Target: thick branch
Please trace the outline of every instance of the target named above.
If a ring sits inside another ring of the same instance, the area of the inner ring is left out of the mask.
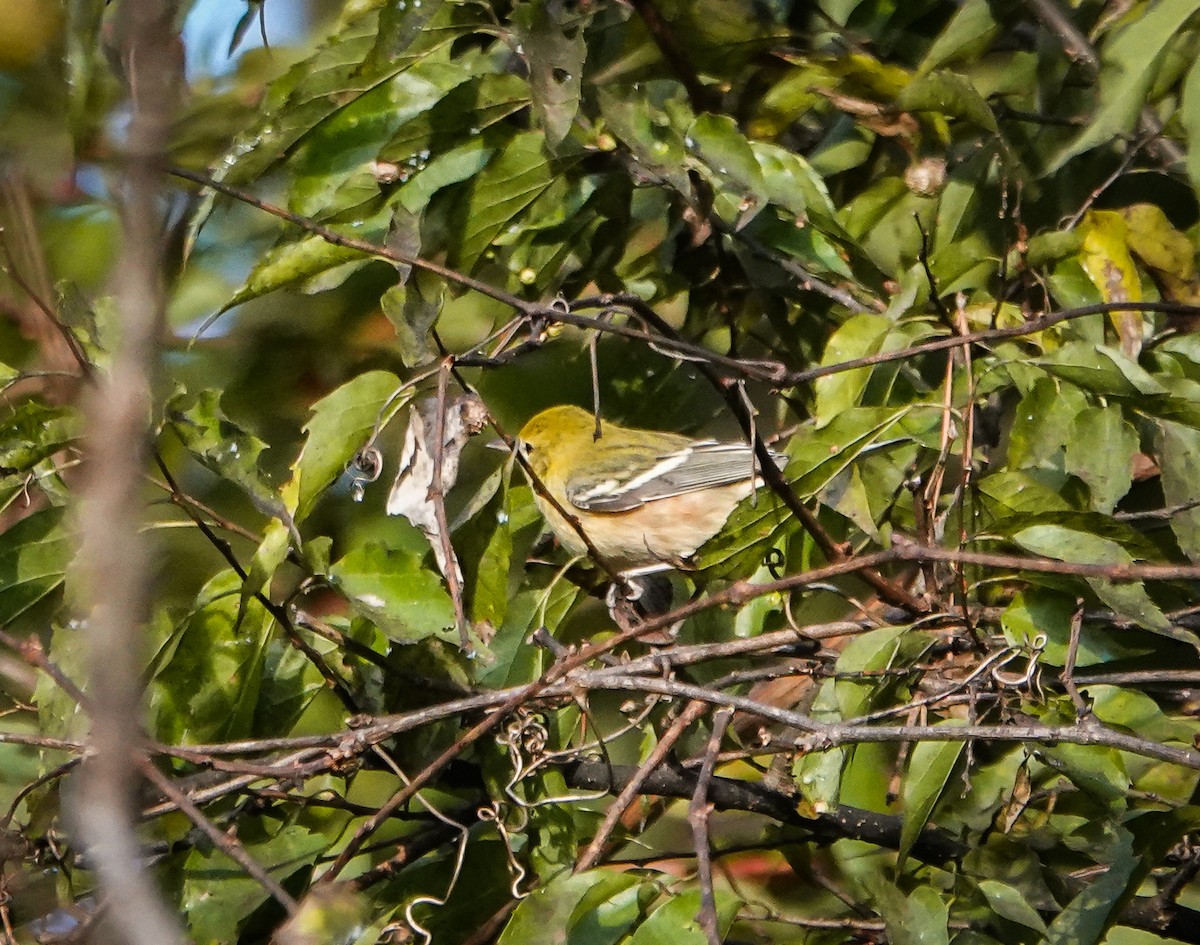
[[[140,734],[140,631],[148,610],[149,552],[139,526],[143,511],[140,490],[149,434],[150,396],[164,311],[161,269],[163,253],[162,187],[158,168],[169,133],[181,76],[181,51],[173,29],[173,5],[167,0],[123,0],[116,13],[116,32],[132,103],[121,188],[124,243],[114,288],[120,315],[120,335],[109,377],[100,382],[89,400],[89,476],[80,515],[81,546],[78,560],[88,599],[87,638],[89,653],[92,757],[87,761],[75,801],[75,817],[105,901],[112,907],[105,911],[119,940],[136,945],[167,945],[185,940],[176,915],[165,907],[143,865],[143,856],[136,833],[138,766],[143,750]]]

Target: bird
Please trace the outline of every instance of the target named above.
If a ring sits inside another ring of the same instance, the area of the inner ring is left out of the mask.
[[[537,507],[562,545],[575,556],[590,551],[578,532],[582,531],[597,554],[622,575],[645,574],[676,568],[721,530],[737,504],[763,484],[752,444],[695,439],[675,433],[626,427],[602,420],[598,425],[592,413],[576,406],[559,404],[534,415],[519,432],[515,446],[535,478],[534,496]],[[771,450],[770,459],[781,469],[787,457]],[[577,528],[562,513],[577,521]]]

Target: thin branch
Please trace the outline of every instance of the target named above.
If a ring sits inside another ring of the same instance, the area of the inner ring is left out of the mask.
[[[574,871],[580,873],[592,868],[600,862],[604,847],[608,842],[619,820],[640,792],[645,781],[655,769],[661,765],[690,726],[707,711],[706,703],[692,700],[680,713],[660,738],[648,757],[639,767],[637,773],[623,788],[609,809],[595,835],[577,859]]]
[[[1084,614],[1084,601],[1080,597],[1070,623],[1070,634],[1066,657],[1061,675],[1061,679],[1075,709],[1077,722],[1081,722],[1088,718],[1091,712],[1091,708],[1081,694],[1075,680],[1074,675]]]
[[[289,644],[301,652],[318,671],[327,684],[338,697],[350,714],[357,714],[361,709],[346,682],[334,672],[317,650],[297,632],[286,609],[273,601],[259,590],[251,596],[260,603],[282,628]],[[175,504],[184,511],[214,548],[219,552],[229,566],[243,582],[247,580],[248,574],[235,555],[229,543],[216,534],[212,527],[206,522],[191,502],[187,501],[170,469],[156,448],[152,453],[155,462],[163,476]]]
[[[732,709],[721,709],[714,715],[711,732],[689,806],[688,821],[692,831],[701,896],[701,903],[698,919],[710,945],[721,945],[712,875],[712,852],[709,834],[709,819],[713,806],[709,800],[708,795],[713,776],[716,758],[725,732],[733,716]]]
[[[262,866],[250,856],[234,834],[221,831],[184,792],[180,790],[148,760],[142,759],[141,770],[146,779],[172,801],[182,813],[212,841],[216,848],[238,864],[245,872],[259,883],[291,915],[297,911],[297,903]]]

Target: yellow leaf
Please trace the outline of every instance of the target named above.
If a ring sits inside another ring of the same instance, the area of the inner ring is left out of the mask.
[[[1172,225],[1161,208],[1154,204],[1143,203],[1130,206],[1120,211],[1128,226],[1128,248],[1149,267],[1184,281],[1192,281],[1196,276],[1195,254],[1196,248],[1188,237]]]
[[[1114,211],[1090,211],[1085,215],[1081,229],[1084,235],[1081,256],[1083,268],[1106,302],[1139,301],[1143,298],[1140,280],[1129,246],[1129,227],[1122,214]],[[1135,360],[1140,352],[1143,338],[1143,315],[1139,312],[1119,311],[1111,313],[1110,320],[1118,332],[1122,352]]]

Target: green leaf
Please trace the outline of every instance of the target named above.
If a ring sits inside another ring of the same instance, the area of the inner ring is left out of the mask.
[[[760,141],[749,141],[750,146],[761,170],[764,193],[771,202],[802,219],[811,218],[821,227],[841,234],[841,228],[836,221],[836,212],[824,180],[803,157],[777,145]]]
[[[191,936],[198,945],[219,945],[238,941],[238,932],[255,909],[268,898],[268,892],[239,865],[215,847],[207,846],[192,849],[183,860],[181,871],[183,879],[179,905]],[[243,824],[239,838],[247,854],[280,880],[309,865],[330,844],[325,837],[301,825],[284,826],[273,835],[249,840],[247,834],[255,833]]]
[[[484,169],[495,154],[496,147],[488,142],[488,136],[480,135],[456,147],[437,155],[415,171],[397,191],[393,203],[412,215],[423,213],[435,195],[444,188],[469,179]]]
[[[228,417],[221,408],[221,392],[209,388],[193,395],[182,390],[167,402],[166,416],[185,447],[200,463],[222,478],[235,484],[247,494],[261,511],[271,515],[283,514],[282,503],[275,488],[269,483],[260,467],[260,458],[267,444]]]
[[[223,311],[283,288],[300,287],[307,281],[351,263],[367,263],[373,256],[361,250],[332,243],[320,236],[310,234],[281,243],[262,256],[244,283],[222,307]],[[386,235],[391,216],[386,210],[364,221],[331,225],[330,229],[340,235],[380,245]],[[322,290],[335,287],[323,281],[316,287]],[[338,283],[350,273],[344,269]]]
[[[917,73],[922,75],[961,59],[970,60],[986,51],[1001,29],[993,16],[987,0],[965,0],[959,7],[925,54]]]
[[[26,473],[42,461],[75,441],[82,431],[81,417],[76,409],[63,406],[51,406],[31,400],[20,403],[6,405],[0,424],[0,477]]]
[[[308,516],[321,492],[339,478],[354,455],[365,446],[373,433],[381,429],[411,399],[409,393],[401,395],[402,385],[396,375],[386,371],[371,371],[358,376],[331,392],[313,405],[311,418],[304,428],[306,439],[300,454],[293,466],[293,475],[290,488],[295,490],[289,506],[298,523]]]
[[[0,533],[0,625],[10,623],[58,588],[63,582],[67,565],[71,556],[72,544],[63,525],[64,511],[59,508],[50,508],[32,513]]]
[[[1130,892],[1130,888],[1139,873],[1139,861],[1133,854],[1130,834],[1125,829],[1119,829],[1119,845],[1114,860],[1107,864],[1107,870],[1078,893],[1051,923],[1042,941],[1047,945],[1095,945],[1101,941]]]
[[[1022,893],[1012,886],[997,880],[985,879],[978,883],[979,888],[986,898],[990,907],[997,915],[1041,933],[1046,932],[1046,926],[1040,915],[1028,902]]]
[[[948,921],[949,915],[948,905],[936,889],[929,885],[920,885],[906,898],[895,885],[881,879],[875,883],[874,890],[880,916],[884,919],[889,943],[893,945],[949,945]]]
[[[905,87],[898,98],[897,105],[905,111],[914,112],[933,112],[950,117],[963,119],[992,134],[1000,133],[995,118],[988,104],[967,78],[954,73],[939,71],[916,78]]]
[[[1133,131],[1174,36],[1200,7],[1200,0],[1160,0],[1144,7],[1143,12],[1101,49],[1101,69],[1099,77],[1099,108],[1090,118],[1083,131],[1050,161],[1048,172],[1054,172],[1073,157]]]
[[[649,915],[645,922],[638,926],[629,939],[629,945],[707,945],[707,939],[697,920],[700,907],[700,895],[698,891],[688,890],[672,896]],[[721,939],[725,937],[742,903],[740,899],[717,890],[716,899],[718,932]]]
[[[903,786],[903,820],[900,837],[899,851],[902,862],[926,826],[938,802],[947,791],[951,776],[966,745],[965,740],[941,742],[919,742],[912,750]],[[937,723],[937,727],[957,727],[963,724],[959,719],[947,719]]]
[[[408,279],[388,289],[380,299],[380,305],[385,315],[395,328],[401,356],[408,367],[416,367],[433,361],[439,355],[432,339],[432,329],[441,313],[445,289],[444,281],[418,269]]]
[[[330,567],[329,578],[346,596],[355,611],[378,625],[389,638],[399,643],[413,643],[432,636],[448,639],[458,639],[451,632],[455,622],[453,604],[438,574],[422,566],[423,556],[405,549],[394,549],[372,541],[355,548]]]
[[[698,116],[688,130],[685,142],[704,163],[710,171],[714,172],[720,177],[730,179],[756,195],[763,195],[765,190],[762,170],[754,150],[733,119],[727,116],[705,113]]]
[[[199,743],[249,737],[254,734],[253,726],[267,646],[276,624],[260,603],[251,599],[243,612],[240,602],[241,579],[231,571],[223,571],[209,581],[197,596],[194,611],[179,626],[166,648],[169,655],[158,659],[159,668],[152,681],[150,695],[158,736],[169,743]]]
[[[1200,480],[1200,431],[1192,427],[1159,420],[1159,460],[1164,501],[1168,508],[1193,502],[1197,497],[1197,484]],[[1171,529],[1185,554],[1193,561],[1200,561],[1200,506],[1174,512],[1169,519]]]
[[[469,63],[450,63],[444,49],[439,54],[419,63],[358,97],[315,128],[307,135],[290,163],[295,177],[288,204],[295,213],[310,216],[327,207],[340,186],[356,172],[370,173],[369,165],[403,124],[430,110],[455,88],[471,78]]]
[[[634,873],[616,873],[598,870],[593,872],[592,884],[579,901],[567,922],[567,945],[615,945],[636,920],[641,910],[640,898],[644,891],[643,881]]]
[[[474,180],[463,210],[467,223],[453,258],[456,266],[464,271],[472,271],[484,252],[501,232],[515,221],[555,180],[545,148],[544,134],[540,130],[519,133]]]
[[[1001,624],[1007,641],[1013,646],[1029,646],[1040,637],[1046,638],[1041,658],[1044,663],[1054,666],[1064,666],[1070,641],[1071,625],[1077,605],[1073,597],[1064,593],[1037,587],[1030,587],[1015,595],[1001,616]],[[1149,649],[1128,644],[1129,634],[1110,632],[1099,626],[1089,626],[1089,632],[1080,635],[1076,655],[1076,667],[1100,665],[1115,660],[1144,655]]]
[[[497,945],[521,945],[546,939],[548,930],[552,930],[555,935],[561,934],[578,903],[605,875],[599,871],[594,870],[581,873],[564,872],[522,900],[497,941]],[[564,937],[563,942],[573,941]]]
[[[677,192],[686,196],[693,192],[686,168],[687,156],[683,131],[673,123],[670,117],[688,109],[683,88],[678,83],[661,81],[641,84],[642,94],[632,95],[629,88],[613,89],[602,87],[598,89],[598,99],[607,127],[631,152],[639,164],[660,177]],[[690,120],[690,112],[685,113]]]
[[[293,152],[302,139],[363,96],[449,44],[477,24],[476,12],[458,4],[445,4],[435,0],[427,6],[388,4],[389,13],[404,12],[399,21],[372,12],[359,16],[307,59],[299,62],[272,84],[262,106],[264,122],[239,138],[230,157],[221,165],[231,183],[257,179],[285,155]]]
[[[1178,114],[1187,134],[1186,165],[1194,189],[1200,193],[1200,59],[1196,59],[1189,71],[1183,86],[1181,104]]]
[[[821,359],[821,365],[831,365],[878,353],[891,332],[891,323],[880,315],[860,314],[846,320],[829,338]],[[861,396],[872,374],[872,367],[863,367],[818,378],[813,385],[816,397],[814,416],[819,424],[827,423],[846,410],[860,405]]]
[[[513,22],[529,71],[535,112],[544,131],[547,144],[553,149],[567,136],[579,107],[583,72],[587,49],[584,34],[585,19],[577,18],[575,22],[565,22],[564,7],[538,2],[517,5],[513,15]]]
[[[241,590],[242,608],[272,580],[276,572],[286,559],[291,547],[291,528],[282,518],[274,518],[267,525],[263,538],[254,554]]]
[[[1104,407],[1092,407],[1079,412],[1073,421],[1066,441],[1065,470],[1083,480],[1089,487],[1093,508],[1100,512],[1111,513],[1116,504],[1128,491],[1132,481],[1132,463],[1139,446],[1139,438],[1136,430],[1124,420],[1121,409],[1112,405]]]
[[[1072,385],[1056,383],[1052,378],[1040,378],[1015,408],[1011,429],[1007,463],[1010,469],[1063,471],[1065,466],[1065,452],[1071,429],[1077,417],[1087,406],[1087,400],[1083,393]]]
[[[1087,685],[1086,691],[1097,719],[1109,726],[1135,732],[1141,737],[1160,742],[1171,742],[1191,743],[1195,736],[1195,726],[1187,722],[1170,718],[1152,697],[1144,693],[1113,685]]]
[[[1013,534],[1013,540],[1027,550],[1037,554],[1069,562],[1105,565],[1119,565],[1133,563],[1133,556],[1114,540],[1059,525],[1031,525]],[[1087,578],[1087,583],[1103,602],[1117,612],[1145,628],[1200,647],[1200,643],[1191,633],[1175,628],[1148,594],[1142,582],[1118,583],[1103,578]]]

